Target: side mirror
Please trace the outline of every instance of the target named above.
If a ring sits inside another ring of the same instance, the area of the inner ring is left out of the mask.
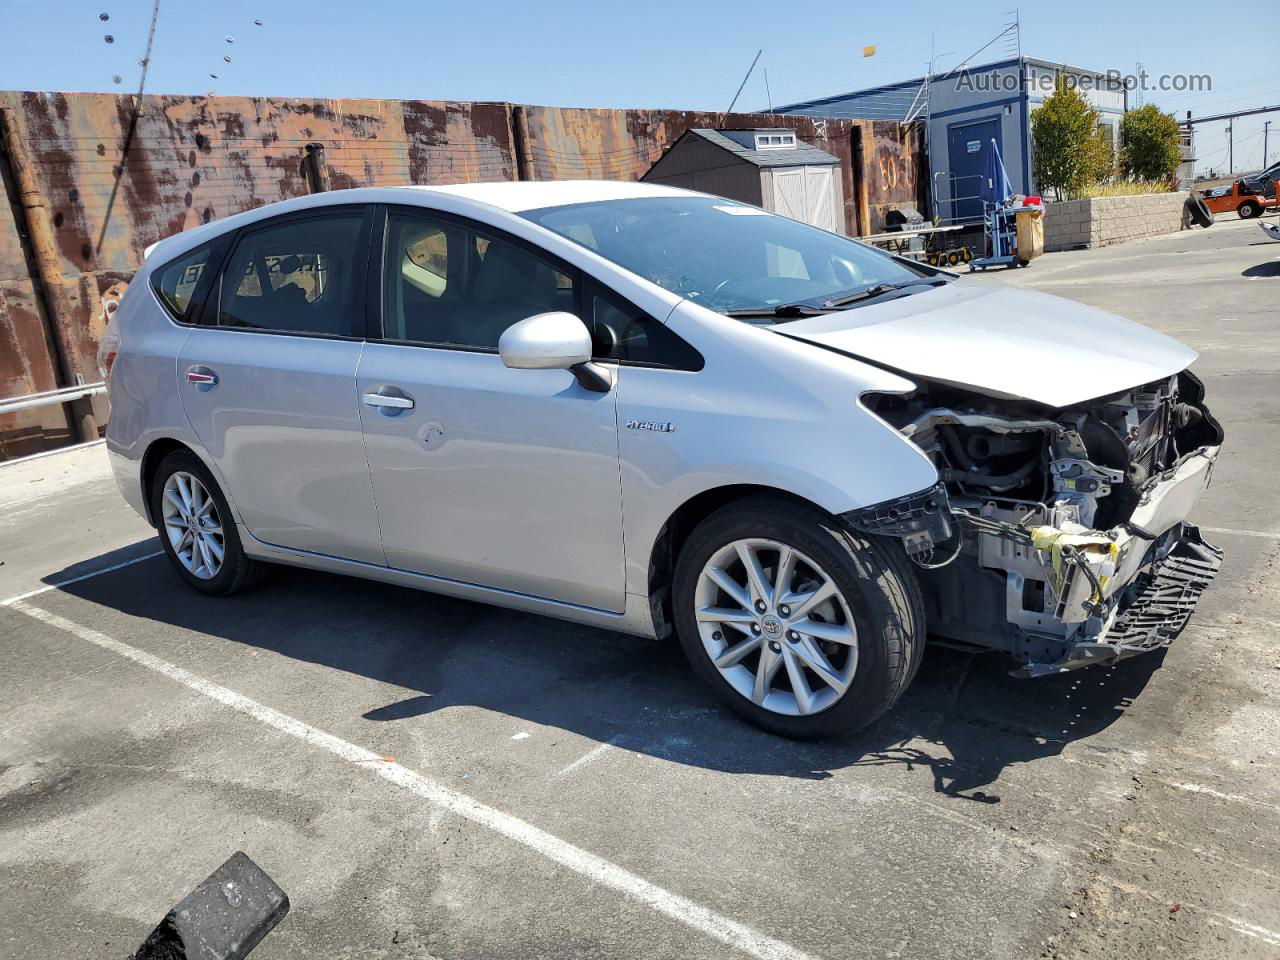
[[[529,317],[514,324],[501,334],[498,346],[500,357],[507,367],[519,369],[566,369],[591,360],[591,340],[585,325],[578,317],[566,312],[550,312]]]
[[[548,312],[529,317],[512,325],[501,335],[498,345],[499,354],[505,366],[515,369],[563,369],[571,371],[582,386],[595,392],[607,392],[610,387],[609,378],[591,362],[592,344],[588,329],[579,318],[567,312]]]

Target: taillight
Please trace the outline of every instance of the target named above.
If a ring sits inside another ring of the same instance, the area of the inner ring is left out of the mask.
[[[99,369],[104,381],[108,379],[117,354],[119,343],[118,327],[116,321],[117,302],[113,300],[106,300],[103,304],[103,310],[107,317],[107,322],[101,338],[97,355],[97,361]]]

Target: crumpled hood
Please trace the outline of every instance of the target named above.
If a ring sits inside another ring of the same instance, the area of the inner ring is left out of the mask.
[[[951,283],[937,289],[855,309],[783,323],[773,328],[779,333],[843,352],[901,372],[998,396],[1022,398],[1057,408],[1111,394],[1181,372],[1198,354],[1180,342],[1134,322],[1063,298],[1014,287]]]

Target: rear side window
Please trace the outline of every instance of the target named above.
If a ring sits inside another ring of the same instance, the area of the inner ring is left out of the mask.
[[[218,322],[220,326],[333,336],[359,336],[363,331],[362,279],[364,270],[364,215],[358,211],[292,220],[243,234],[222,275]]]
[[[151,274],[151,286],[175,320],[182,322],[193,320],[197,314],[200,301],[209,285],[210,273],[214,270],[225,246],[225,241],[220,239],[203,245],[160,267]]]

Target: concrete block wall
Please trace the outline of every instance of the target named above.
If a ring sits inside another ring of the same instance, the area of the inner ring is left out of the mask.
[[[1047,204],[1045,216],[1045,248],[1047,252],[1111,245],[1134,239],[1179,231],[1183,226],[1183,207],[1187,194],[1179,192],[1128,196],[1091,198]]]

